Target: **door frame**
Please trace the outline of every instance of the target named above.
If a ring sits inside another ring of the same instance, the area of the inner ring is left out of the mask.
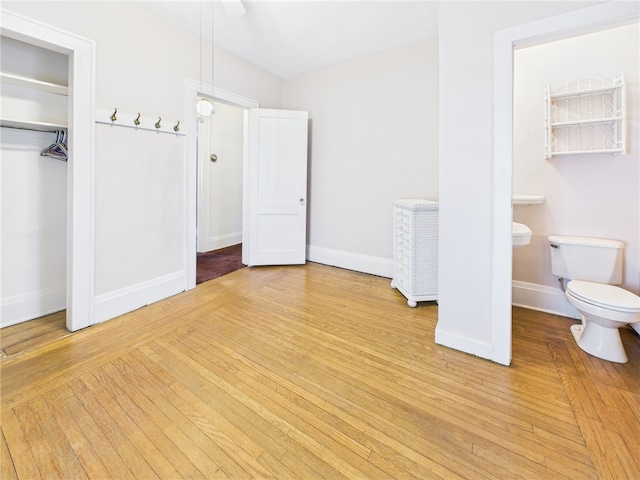
[[[95,156],[95,42],[0,7],[0,34],[30,44],[68,55],[69,59],[68,130],[69,157],[67,167],[67,231],[66,264],[66,325],[68,330],[75,331],[94,324],[95,282],[94,172]]]
[[[609,2],[505,29],[496,32],[494,38],[494,108],[493,143],[494,147],[492,193],[493,226],[492,277],[492,343],[493,347],[492,360],[506,365],[510,365],[512,350],[512,317],[511,312],[512,290],[512,259],[511,236],[512,209],[513,95],[513,49],[537,45],[610,28],[626,25],[638,20],[639,8],[637,2]]]
[[[187,121],[187,159],[185,216],[186,224],[185,252],[186,280],[185,291],[196,287],[197,241],[198,226],[197,217],[200,206],[199,192],[202,186],[201,160],[198,156],[197,143],[198,145],[199,121],[196,111],[196,104],[199,94],[204,94],[209,97],[213,97],[215,101],[239,108],[244,109],[243,159],[243,163],[246,167],[247,157],[248,133],[248,110],[252,108],[259,108],[259,102],[255,100],[188,78],[185,81],[185,117]],[[247,190],[245,186],[246,182],[246,168],[243,168],[243,202],[246,202]],[[243,236],[245,222],[243,218]]]

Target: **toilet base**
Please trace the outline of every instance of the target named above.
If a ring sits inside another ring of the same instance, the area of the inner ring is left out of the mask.
[[[577,345],[585,352],[596,357],[609,361],[619,363],[627,363],[628,359],[621,340],[618,328],[609,328],[590,322],[586,322],[582,324],[574,324],[570,328]]]

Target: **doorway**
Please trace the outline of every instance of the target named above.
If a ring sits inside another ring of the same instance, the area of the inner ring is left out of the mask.
[[[198,192],[198,230],[196,280],[197,284],[210,280],[242,268],[242,227],[244,116],[242,108],[213,101],[214,114],[201,117],[198,123],[198,161],[202,177],[199,182],[202,187]]]
[[[601,151],[607,140],[617,140],[631,150],[637,137],[633,129],[619,128],[610,123],[598,123],[610,107],[613,114],[614,102],[620,119],[624,115],[623,100],[628,120],[636,116],[632,89],[638,82],[638,35],[640,24],[636,22],[514,50],[514,128],[513,187],[516,192],[542,195],[545,203],[514,206],[514,221],[523,223],[533,230],[530,244],[513,252],[513,304],[528,308],[579,319],[579,313],[569,305],[556,277],[552,275],[548,237],[553,234],[616,239],[624,243],[625,280],[623,288],[633,291],[640,289],[640,279],[630,273],[639,271],[640,234],[639,225],[638,187],[640,183],[638,164],[629,152],[614,153]],[[578,89],[596,89],[593,94],[572,97],[567,96],[558,101],[558,121],[565,121],[570,115],[583,115],[584,127],[558,127],[558,134],[551,138],[556,142],[545,142],[544,119],[547,113],[547,101],[541,94],[547,89]],[[614,85],[615,79],[623,79],[628,89],[626,102],[622,93],[596,92],[604,86]],[[568,136],[580,151],[568,152]],[[620,130],[628,131],[626,143]],[[595,119],[592,124],[584,118]]]
[[[511,362],[511,345],[512,323],[511,311],[512,295],[511,289],[512,277],[511,224],[513,220],[511,200],[513,191],[512,184],[513,167],[512,163],[513,147],[513,58],[514,48],[534,45],[637,21],[639,9],[635,2],[611,2],[499,31],[494,36],[494,137],[494,162],[492,166],[492,190],[493,230],[494,234],[492,262],[492,306],[493,316],[492,329],[493,361],[507,365]]]
[[[204,253],[242,243],[242,200],[243,178],[243,148],[244,122],[243,109],[236,106],[213,102],[215,114],[200,118],[198,124],[198,158],[200,179],[198,225],[198,253]]]
[[[186,82],[188,131],[188,158],[194,160],[189,162],[187,175],[188,211],[186,231],[187,237],[187,290],[195,288],[197,277],[197,253],[214,250],[242,242],[242,205],[245,200],[244,183],[244,168],[247,145],[246,133],[249,109],[259,107],[259,102],[188,78]],[[196,107],[199,97],[213,100],[215,113],[211,116],[203,118],[197,114]],[[225,210],[225,195],[233,195],[230,211]],[[234,138],[226,144],[224,138],[216,144],[216,139],[227,134]],[[223,185],[226,175],[232,176],[234,185]],[[216,154],[216,160],[212,161],[211,154]],[[236,181],[241,185],[238,189]]]

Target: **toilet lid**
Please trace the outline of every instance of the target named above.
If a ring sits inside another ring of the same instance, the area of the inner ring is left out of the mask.
[[[624,312],[640,312],[640,298],[634,294],[621,288],[611,285],[601,284],[583,281],[573,280],[567,284],[567,291],[577,298],[585,302],[598,306]]]

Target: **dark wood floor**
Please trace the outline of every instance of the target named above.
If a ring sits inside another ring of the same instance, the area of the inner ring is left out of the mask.
[[[413,310],[386,279],[315,264],[297,267],[246,268],[200,285],[195,289],[76,333],[9,354],[2,362],[2,419],[0,441],[0,478],[301,478],[351,479],[512,478],[539,479],[640,478],[640,339],[628,328],[621,333],[631,362],[622,366],[591,357],[576,347],[568,328],[572,320],[515,307],[513,315],[513,365],[506,367],[433,344],[438,305],[424,302]]]

